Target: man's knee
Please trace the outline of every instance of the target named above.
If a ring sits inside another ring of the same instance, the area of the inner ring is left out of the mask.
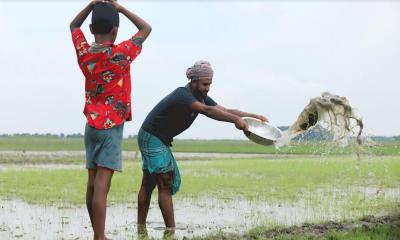
[[[150,200],[147,194],[145,192],[144,194],[140,192],[138,194],[138,204],[141,205],[145,205],[149,200],[150,202]]]
[[[88,182],[87,185],[87,192],[94,192],[94,182]]]
[[[91,179],[89,177],[87,184],[87,190],[90,191],[94,191],[95,183],[95,178]]]
[[[107,192],[108,192],[111,186],[111,182],[114,171],[106,168],[100,167],[98,167],[98,168],[95,179],[94,178],[94,183],[93,183],[95,188],[102,188]]]
[[[163,173],[157,174],[157,185],[159,190],[171,190],[173,181],[173,173],[171,172],[166,172],[168,173]]]
[[[147,198],[150,198],[154,189],[156,185],[157,184],[148,184],[146,188],[145,189],[145,193]]]
[[[156,185],[156,180],[154,174],[151,174],[147,171],[149,170],[143,170],[143,176],[142,180],[141,187],[145,193],[147,197],[151,196],[152,193]]]
[[[96,174],[96,170],[90,169],[89,169],[88,173],[87,190],[87,191],[92,192],[94,191],[94,183]]]

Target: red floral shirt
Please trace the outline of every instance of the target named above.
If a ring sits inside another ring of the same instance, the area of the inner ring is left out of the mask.
[[[132,119],[131,106],[131,87],[130,64],[140,53],[142,48],[140,35],[136,34],[130,39],[116,45],[112,43],[89,45],[82,31],[78,28],[72,32],[72,38],[75,48],[80,68],[85,77],[85,102],[84,113],[87,119],[89,125],[97,129],[107,129],[121,124]]]

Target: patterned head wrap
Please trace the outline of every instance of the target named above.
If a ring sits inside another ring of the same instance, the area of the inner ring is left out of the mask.
[[[188,79],[191,80],[195,80],[201,78],[207,77],[208,78],[212,78],[213,76],[213,70],[209,62],[201,60],[196,62],[195,63],[195,64],[187,69],[186,74]]]

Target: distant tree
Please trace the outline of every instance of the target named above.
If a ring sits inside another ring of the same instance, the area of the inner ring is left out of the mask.
[[[75,133],[73,134],[69,134],[65,137],[70,138],[81,138],[84,136],[80,133]]]

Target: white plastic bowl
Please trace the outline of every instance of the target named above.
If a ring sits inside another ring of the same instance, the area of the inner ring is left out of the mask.
[[[274,144],[274,142],[282,136],[282,134],[281,130],[276,127],[273,126],[266,122],[262,122],[261,120],[255,118],[247,117],[243,117],[243,121],[244,119],[248,125],[248,130],[249,130],[247,134],[245,133],[246,137],[250,140],[256,143],[263,145],[270,145]]]

